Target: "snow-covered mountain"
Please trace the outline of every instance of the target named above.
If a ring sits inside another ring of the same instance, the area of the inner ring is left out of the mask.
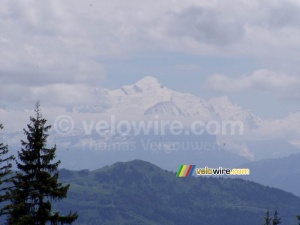
[[[188,93],[183,93],[170,89],[154,77],[148,75],[134,84],[124,86],[119,89],[113,90],[94,88],[90,89],[97,101],[91,104],[72,106],[65,109],[59,108],[43,107],[43,114],[54,128],[58,118],[63,117],[59,124],[63,131],[71,126],[73,131],[63,135],[55,129],[51,133],[49,142],[58,144],[59,149],[65,149],[57,154],[68,163],[68,168],[74,168],[81,159],[85,159],[86,165],[90,165],[93,160],[96,169],[100,158],[103,164],[123,160],[129,160],[138,158],[147,160],[151,158],[153,163],[160,161],[161,165],[169,158],[173,158],[169,168],[174,168],[184,161],[196,164],[197,158],[216,158],[221,155],[220,149],[227,150],[221,158],[227,158],[226,164],[223,160],[223,166],[233,162],[228,154],[238,155],[236,163],[242,161],[246,158],[254,160],[259,159],[285,156],[297,152],[299,145],[300,130],[297,123],[300,119],[300,113],[294,113],[280,120],[262,120],[251,112],[233,103],[225,96],[206,100]],[[143,134],[143,132],[136,132],[139,134],[123,134],[111,132],[111,127],[107,127],[101,135],[97,130],[97,123],[104,120],[111,125],[110,120],[113,115],[118,120],[132,121],[153,122],[172,120],[185,122],[184,132],[179,135]],[[3,137],[10,146],[14,146],[15,152],[19,147],[20,140],[24,138],[22,130],[28,122],[28,118],[33,114],[32,110],[15,111],[0,108],[0,117],[5,126],[7,134]],[[245,132],[241,135],[213,135],[213,137],[191,133],[190,123],[199,120],[204,122],[215,121],[223,122],[230,121],[238,121],[243,123]],[[275,143],[281,143],[275,152],[271,146]],[[190,152],[187,155],[185,149]],[[74,153],[68,150],[73,149]]]
[[[151,108],[156,108],[159,104],[160,108],[158,113],[162,113],[162,115],[167,116],[175,113],[171,110],[170,112],[170,106],[177,109],[180,116],[196,115],[209,116],[211,112],[207,103],[201,99],[189,94],[177,92],[170,89],[165,86],[159,81],[155,77],[147,76],[132,85],[124,86],[120,89],[114,90],[106,90],[106,97],[107,101],[111,103],[111,107],[108,110],[109,113],[120,113],[130,115],[143,115],[147,114]]]
[[[241,121],[242,121],[246,124],[251,128],[255,128],[256,127],[260,124],[262,120],[257,116],[253,114],[250,110],[246,110],[236,104],[232,103],[227,96],[221,96],[223,97],[214,98],[209,100],[208,102],[211,106],[213,108],[213,112],[218,115],[218,116],[224,120]]]
[[[212,99],[207,101],[191,94],[178,92],[168,88],[156,78],[151,76],[147,76],[134,84],[123,86],[122,88],[115,90],[110,90],[106,89],[103,91],[96,89],[94,90],[96,94],[102,93],[101,97],[103,100],[102,106],[91,106],[90,111],[88,106],[83,106],[77,107],[79,112],[100,113],[125,116],[129,115],[139,117],[153,115],[168,117],[169,116],[175,116],[189,118],[196,118],[204,120],[212,119],[240,121],[244,122],[246,126],[255,127],[260,122],[260,118],[259,118],[249,111],[242,108],[237,105],[232,103],[226,96]]]
[[[66,107],[65,112],[68,113],[84,113],[100,115],[114,115],[121,119],[128,116],[134,117],[138,119],[143,119],[144,116],[161,116],[166,118],[169,117],[189,118],[203,120],[212,120],[210,119],[241,121],[250,126],[251,127],[255,127],[261,120],[251,112],[233,103],[225,96],[208,100],[206,100],[188,93],[183,93],[170,89],[153,76],[147,76],[133,84],[124,86],[119,89],[113,90],[98,88],[91,88],[91,93],[95,96],[96,102],[84,105],[75,105]],[[61,109],[42,106],[43,108],[50,112],[55,113],[55,111],[61,113]],[[5,117],[11,110],[2,108],[0,108],[0,116]],[[32,112],[32,109],[28,110],[23,110],[23,112]]]

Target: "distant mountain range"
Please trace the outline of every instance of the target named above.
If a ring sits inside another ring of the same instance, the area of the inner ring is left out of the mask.
[[[49,107],[43,108],[43,113],[50,124],[55,125],[56,119],[62,115],[66,115],[73,120],[74,128],[70,133],[62,134],[53,129],[50,137],[49,144],[58,144],[58,155],[62,161],[64,167],[71,169],[93,169],[119,161],[126,161],[136,159],[146,160],[173,171],[179,163],[197,164],[202,163],[208,166],[233,166],[255,160],[284,157],[299,152],[299,141],[300,132],[296,122],[300,120],[300,113],[294,113],[281,120],[263,120],[249,111],[233,103],[225,96],[208,100],[203,99],[188,93],[181,93],[168,88],[154,77],[148,76],[133,84],[125,86],[116,90],[112,90],[96,88],[91,88],[91,92],[99,99],[93,104],[68,106],[67,108],[53,108]],[[184,132],[179,135],[174,135],[167,130],[164,134],[155,134],[152,128],[148,133],[139,132],[137,133],[131,132],[125,134],[112,131],[111,127],[106,127],[100,135],[97,131],[97,122],[104,120],[110,125],[112,115],[117,121],[138,122],[181,121],[184,125]],[[7,129],[4,139],[11,147],[12,151],[16,153],[20,145],[20,139],[24,138],[21,129],[25,127],[32,112],[27,110],[22,111],[5,110],[1,109],[0,113],[4,119],[9,118],[8,122],[2,121]],[[201,120],[206,125],[213,120],[220,123],[227,121],[240,121],[243,125],[243,134],[223,134],[210,135],[206,133],[199,135],[192,132],[190,124]],[[14,131],[8,130],[13,122],[24,125]]]
[[[94,93],[102,97],[103,102],[97,106],[91,106],[89,111],[85,106],[73,108],[80,112],[89,112],[108,113],[114,115],[130,115],[137,116],[148,115],[171,116],[191,117],[195,116],[201,119],[205,118],[210,119],[219,117],[224,120],[240,120],[248,123],[246,125],[256,125],[261,120],[251,112],[231,103],[227,97],[223,97],[212,99],[207,101],[188,93],[182,93],[169,89],[153,76],[147,76],[132,85],[128,85],[116,90],[100,89],[95,88]],[[81,110],[81,108],[85,108],[85,110]]]
[[[242,168],[249,168],[251,171],[250,177],[249,175],[242,178],[253,181],[264,185],[268,185],[272,187],[280,188],[281,189],[292,193],[300,197],[300,154],[294,154],[287,157],[276,159],[268,159],[252,162],[247,163],[239,166]]]

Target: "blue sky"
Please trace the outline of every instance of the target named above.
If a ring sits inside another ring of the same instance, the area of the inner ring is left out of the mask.
[[[167,86],[178,91],[189,92],[205,99],[226,95],[234,102],[264,118],[275,118],[284,117],[290,112],[299,110],[300,94],[300,65],[299,61],[300,39],[300,2],[295,0],[227,0],[193,0],[179,1],[139,0],[83,1],[46,0],[37,2],[33,0],[24,1],[4,0],[0,4],[0,25],[1,29],[0,40],[0,105],[7,105],[21,108],[27,105],[32,106],[39,98],[45,105],[63,106],[69,104],[93,103],[90,87],[118,88],[124,85],[133,83],[145,76],[151,75],[156,77]]]

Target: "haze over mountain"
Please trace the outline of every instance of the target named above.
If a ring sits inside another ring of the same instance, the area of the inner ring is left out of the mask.
[[[266,159],[258,161],[246,163],[238,166],[244,168],[248,168],[252,171],[250,175],[242,178],[244,179],[253,181],[264,185],[268,185],[274,187],[290,192],[300,197],[300,163],[299,165],[300,159],[300,153],[294,154],[287,157],[275,159]]]
[[[280,120],[263,120],[251,112],[233,103],[225,96],[206,100],[188,93],[181,93],[171,89],[152,76],[147,76],[133,84],[124,86],[120,89],[112,90],[91,87],[90,92],[97,100],[92,105],[88,99],[87,104],[71,105],[64,107],[42,107],[43,113],[53,127],[50,143],[56,143],[60,150],[58,154],[63,160],[65,167],[75,169],[87,168],[91,169],[116,162],[137,159],[149,160],[167,169],[176,169],[179,164],[186,160],[185,163],[196,164],[200,161],[208,165],[225,166],[237,165],[252,160],[283,157],[299,151],[298,145],[296,141],[299,133],[299,127],[295,124],[300,114],[294,113]],[[8,124],[5,137],[10,145],[16,150],[22,137],[21,129],[26,125],[29,117],[32,113],[32,109],[17,110],[1,109],[0,114],[4,124],[8,121],[13,121]],[[175,121],[184,127],[177,127],[180,132],[175,135],[170,129]],[[166,123],[163,132],[155,124],[160,125]],[[196,150],[191,154],[187,154],[183,149]],[[234,122],[232,126],[226,127],[226,122]],[[274,141],[281,144],[274,147]],[[204,133],[198,133],[199,129],[203,129]],[[100,123],[100,128],[96,126]],[[231,160],[232,156],[236,160]]]

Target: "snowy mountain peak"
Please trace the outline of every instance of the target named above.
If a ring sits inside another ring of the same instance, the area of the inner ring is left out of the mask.
[[[121,89],[118,89],[111,92],[116,93],[113,95],[126,96],[141,96],[147,94],[151,94],[149,95],[154,96],[159,93],[163,93],[167,95],[168,97],[168,89],[160,83],[160,81],[156,78],[151,76],[147,76],[145,77],[134,84],[130,85],[123,86]],[[107,90],[108,92],[112,91]]]
[[[106,113],[114,115],[120,114],[124,115],[147,116],[151,115],[172,116],[179,116],[189,118],[198,117],[196,118],[202,120],[217,119],[238,121],[242,121],[251,127],[255,127],[259,120],[255,115],[236,104],[231,102],[229,98],[226,96],[215,98],[207,101],[188,93],[183,93],[172,90],[162,85],[158,79],[152,76],[147,76],[133,84],[124,86],[122,88],[114,90],[105,90],[104,97],[106,104],[100,108],[93,108],[93,112]],[[89,110],[83,109],[84,112]]]
[[[137,90],[139,88],[143,90],[148,90],[153,89],[162,88],[164,87],[158,79],[152,76],[147,76],[143,78],[134,84],[134,86]]]

